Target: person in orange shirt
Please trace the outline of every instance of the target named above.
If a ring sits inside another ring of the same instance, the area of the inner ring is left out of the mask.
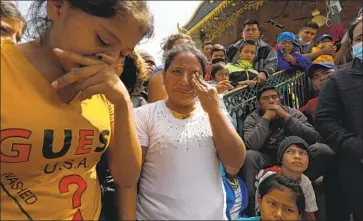
[[[31,21],[36,21],[32,26],[34,40],[23,44],[15,45],[12,41],[6,40],[1,41],[1,129],[0,133],[1,145],[1,206],[0,215],[2,220],[100,220],[101,202],[101,194],[96,172],[96,166],[102,154],[107,150],[111,169],[116,183],[122,188],[128,188],[137,184],[141,168],[141,151],[135,128],[130,96],[126,88],[115,71],[125,56],[132,52],[137,43],[144,37],[150,37],[153,32],[153,20],[145,1],[112,1],[90,0],[48,1],[43,0],[34,2],[30,9]],[[119,208],[122,218],[133,219],[132,214],[127,212],[127,204]]]

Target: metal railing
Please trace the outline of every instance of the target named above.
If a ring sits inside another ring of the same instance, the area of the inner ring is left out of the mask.
[[[310,97],[311,92],[310,87],[307,76],[301,72],[289,72],[283,71],[281,72],[277,72],[270,76],[266,83],[272,85],[273,85],[279,89],[281,97],[281,103],[284,105],[299,109],[307,102]],[[233,120],[237,122],[237,129],[242,136],[242,125],[245,118],[253,111],[257,108],[256,99],[256,94],[259,88],[257,87],[250,87],[246,86],[227,92],[229,93],[224,94],[224,102],[229,113],[233,119]]]

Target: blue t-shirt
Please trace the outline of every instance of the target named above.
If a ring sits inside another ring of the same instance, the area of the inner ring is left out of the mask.
[[[221,162],[220,165],[220,169],[223,182],[226,193],[226,204],[227,202],[226,211],[226,215],[229,221],[232,219],[230,212],[236,201],[236,198],[235,191],[226,177],[226,173],[222,164]],[[243,180],[237,177],[237,178],[239,182],[238,188],[239,188],[241,192],[240,191],[241,202],[241,206],[238,213],[238,217],[245,217],[244,211],[245,211],[248,205],[248,191],[246,185]]]

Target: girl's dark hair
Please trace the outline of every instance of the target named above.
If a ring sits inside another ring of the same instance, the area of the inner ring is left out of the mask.
[[[194,42],[191,38],[191,37],[185,34],[181,33],[174,33],[176,34],[172,34],[166,38],[164,38],[163,42],[161,44],[161,48],[163,52],[163,58],[165,59],[166,56],[168,52],[174,45],[174,44],[177,40],[184,39],[188,40],[189,43],[194,44]]]
[[[272,174],[264,180],[263,180],[259,186],[258,191],[261,198],[268,193],[273,189],[276,189],[283,190],[286,188],[290,189],[291,191],[295,193],[296,203],[298,209],[300,214],[304,212],[306,207],[305,202],[305,198],[302,190],[300,185],[298,183],[291,179],[283,175],[277,174]]]
[[[124,61],[122,74],[120,78],[131,95],[135,94],[139,94],[144,88],[143,89],[143,84],[148,78],[148,72],[144,61],[139,53],[135,51],[134,51],[127,56],[126,56]]]
[[[23,28],[22,32],[23,34],[26,29],[26,22],[24,18],[20,12],[14,4],[10,1],[1,1],[0,16],[2,17],[6,17],[16,19],[22,22],[23,24]],[[20,41],[21,36],[17,36],[18,39],[16,40]]]
[[[223,63],[216,63],[218,64],[214,64],[212,67],[211,74],[211,80],[214,80],[215,78],[216,73],[222,69],[226,68],[226,65]]]
[[[362,22],[362,16],[361,16],[357,18],[356,19],[351,25],[348,30],[348,32],[349,44],[352,45],[353,41],[353,34],[354,30],[358,24]]]
[[[240,46],[239,51],[243,51],[241,50],[247,45],[252,45],[256,47],[255,41],[249,40],[245,40],[245,42],[244,40]]]
[[[211,50],[211,54],[213,55],[213,53],[219,51],[223,51],[226,56],[226,49],[224,48],[225,47],[219,44],[215,44],[215,46],[214,44]]]
[[[202,67],[203,76],[204,76],[206,72],[206,68],[207,60],[203,53],[193,45],[189,44],[185,44],[181,45],[177,45],[173,47],[172,48],[167,54],[165,58],[165,63],[164,68],[165,72],[167,71],[175,57],[180,54],[183,53],[190,53],[194,55],[198,60],[200,63]]]
[[[111,18],[115,16],[133,16],[140,24],[140,29],[144,37],[149,38],[153,36],[154,30],[154,21],[153,17],[149,11],[146,1],[134,1],[112,0],[67,0],[71,5],[91,15],[99,17],[107,18]],[[33,38],[44,37],[44,35],[48,30],[51,26],[51,21],[47,15],[47,0],[38,0],[34,1],[30,7],[28,15],[29,17],[29,26],[32,28],[29,28],[28,37]]]

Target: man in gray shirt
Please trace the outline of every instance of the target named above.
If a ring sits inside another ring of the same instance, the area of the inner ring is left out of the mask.
[[[269,85],[265,85],[257,92],[257,100],[258,108],[245,119],[244,126],[244,140],[247,148],[246,161],[240,172],[240,176],[244,178],[248,189],[250,201],[249,211],[249,215],[253,215],[254,202],[256,189],[255,184],[255,177],[261,169],[276,165],[276,157],[278,148],[281,142],[288,136],[297,136],[303,139],[309,144],[312,155],[310,164],[306,174],[312,182],[328,170],[333,160],[334,152],[326,145],[318,142],[319,134],[309,122],[306,117],[301,112],[296,109],[281,105],[279,91],[273,86]]]

